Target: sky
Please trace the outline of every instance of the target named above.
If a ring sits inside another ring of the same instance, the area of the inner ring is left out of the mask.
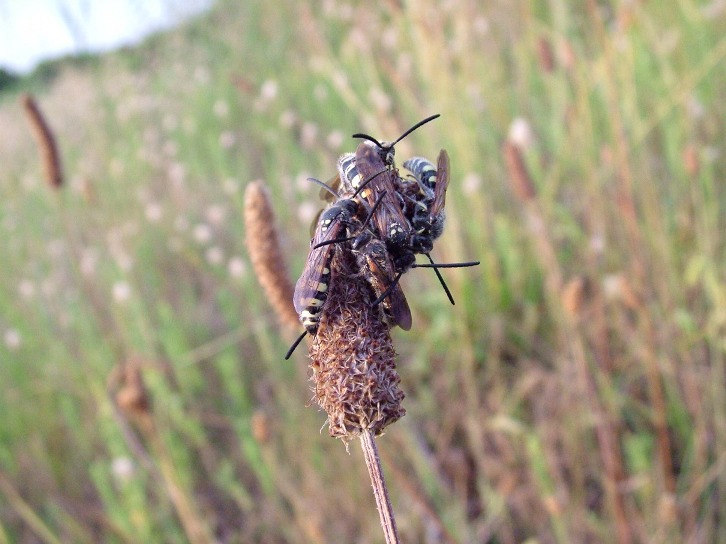
[[[0,67],[15,73],[24,73],[33,69],[38,62],[73,53],[104,51],[135,43],[153,31],[172,26],[187,16],[201,11],[212,4],[212,0],[0,0]]]

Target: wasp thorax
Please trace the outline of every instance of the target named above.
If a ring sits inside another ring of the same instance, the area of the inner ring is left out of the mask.
[[[387,242],[391,245],[396,246],[403,246],[407,244],[408,240],[408,229],[404,229],[400,224],[393,222],[389,227],[387,238]]]

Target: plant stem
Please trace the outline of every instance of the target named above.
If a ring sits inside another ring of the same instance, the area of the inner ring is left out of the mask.
[[[377,508],[380,516],[381,525],[385,536],[385,540],[387,544],[396,544],[400,542],[397,531],[394,514],[386,486],[375,438],[372,431],[366,430],[360,434],[361,444],[373,489]]]

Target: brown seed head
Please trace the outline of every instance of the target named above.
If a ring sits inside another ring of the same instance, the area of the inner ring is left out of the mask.
[[[133,358],[116,368],[112,377],[116,389],[115,396],[115,400],[118,407],[128,417],[137,419],[140,418],[148,417],[151,407],[151,401],[143,379],[142,370],[142,361]]]
[[[36,139],[41,154],[44,170],[46,180],[50,186],[56,189],[60,188],[63,183],[63,175],[60,157],[57,146],[56,140],[51,129],[34,98],[29,94],[24,94],[21,98],[21,102]]]
[[[266,444],[270,442],[271,438],[271,423],[270,418],[262,409],[257,409],[252,415],[250,422],[252,435],[259,444]]]
[[[555,61],[552,47],[548,39],[542,36],[538,39],[537,46],[537,52],[541,69],[547,73],[551,73],[555,68]]]
[[[696,146],[692,144],[688,144],[684,149],[682,155],[684,168],[688,176],[695,177],[699,174],[700,168],[700,163],[699,154]]]
[[[528,202],[536,196],[536,190],[525,162],[520,147],[511,141],[505,141],[503,148],[503,153],[507,168],[512,189],[516,197],[523,202]]]
[[[389,328],[384,322],[379,307],[370,307],[373,296],[368,282],[357,273],[355,260],[348,251],[337,251],[332,264],[333,279],[318,332],[310,348],[312,379],[315,384],[315,400],[327,412],[330,435],[348,442],[366,430],[380,435],[388,425],[405,415],[405,410],[401,405],[405,393],[399,388],[400,378],[395,367],[395,354]]]
[[[580,317],[583,307],[587,285],[587,281],[585,277],[578,276],[568,281],[563,288],[561,295],[561,301],[564,309],[568,316],[574,319]]]
[[[577,55],[573,46],[569,41],[563,41],[559,49],[559,55],[562,66],[568,71],[573,71],[576,66],[577,60]]]
[[[293,286],[289,278],[285,261],[280,246],[277,230],[275,226],[275,218],[269,195],[262,181],[253,181],[246,187],[245,196],[244,216],[246,232],[246,242],[256,276],[276,314],[281,324],[294,330],[299,328],[298,316],[293,305]]]

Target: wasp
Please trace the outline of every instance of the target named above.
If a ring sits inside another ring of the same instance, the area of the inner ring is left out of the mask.
[[[427,159],[420,157],[415,157],[404,162],[403,166],[410,171],[416,181],[406,185],[412,185],[418,188],[418,193],[412,197],[409,197],[410,205],[407,213],[414,231],[410,241],[410,247],[414,253],[429,254],[433,247],[433,243],[443,232],[445,220],[444,208],[449,180],[449,160],[448,153],[442,149],[439,154],[436,167]]]
[[[408,129],[394,141],[381,143],[370,135],[362,133],[357,133],[352,136],[354,138],[361,138],[371,142],[377,147],[379,159],[388,167],[393,170],[395,170],[395,145],[411,133],[423,125],[441,116],[438,114],[434,114],[420,121]]]
[[[352,247],[360,272],[371,286],[377,298],[373,305],[382,303],[385,317],[390,325],[397,325],[405,331],[411,330],[412,322],[411,312],[404,294],[396,277],[394,264],[388,252],[384,242],[376,238],[372,238],[360,247]]]
[[[357,133],[352,136],[368,140],[374,145],[373,154],[376,158],[367,162],[388,170],[394,175],[380,180],[380,187],[369,193],[364,193],[364,199],[371,204],[377,200],[382,192],[388,192],[387,201],[380,211],[382,217],[375,219],[380,233],[384,239],[387,232],[392,229],[388,228],[386,217],[390,216],[395,218],[396,224],[406,228],[405,224],[407,220],[400,212],[403,202],[402,196],[399,192],[397,170],[395,166],[395,144],[421,125],[438,117],[439,113],[425,119],[404,132],[398,139],[391,143],[381,143],[370,135]],[[347,195],[355,192],[366,177],[361,175],[356,163],[356,153],[346,153],[338,159],[338,174],[331,179],[320,191],[320,198],[325,200],[332,201],[337,193],[336,189]],[[397,228],[392,237],[396,238],[398,232]],[[327,188],[333,188],[333,193]],[[369,175],[374,172],[368,171]]]
[[[410,166],[416,182],[407,182],[401,178],[395,165],[395,144],[424,124],[439,117],[438,113],[428,117],[411,127],[392,143],[381,143],[370,135],[357,133],[352,136],[366,140],[357,147],[354,161],[346,154],[339,159],[339,173],[343,186],[348,179],[351,187],[355,186],[356,180],[365,179],[373,172],[384,168],[388,171],[368,190],[361,195],[370,200],[376,198],[376,189],[391,195],[376,216],[377,228],[391,255],[398,273],[395,282],[410,268],[421,267],[432,267],[450,302],[454,305],[454,299],[438,268],[478,265],[478,262],[437,265],[430,255],[434,240],[443,233],[445,196],[449,180],[449,159],[445,149],[440,152],[436,170],[432,172],[431,162],[421,158],[412,159]],[[431,265],[416,265],[416,253],[423,253],[428,259]]]
[[[389,249],[394,248],[399,249],[405,247],[412,233],[412,227],[403,211],[401,198],[396,188],[397,172],[388,168],[380,158],[375,147],[369,142],[362,142],[357,148],[354,158],[354,167],[358,174],[350,180],[354,188],[359,179],[367,179],[370,175],[383,169],[385,170],[375,183],[370,185],[359,194],[370,205],[382,198],[381,204],[373,218],[373,222],[379,235]],[[349,157],[343,156],[341,160],[341,167],[347,162],[351,162]]]
[[[389,314],[393,311],[399,311],[401,315],[388,316],[393,323],[406,330],[403,306],[407,304],[398,284],[402,274],[411,268],[426,267],[433,268],[450,302],[454,304],[453,297],[438,268],[475,266],[478,262],[444,264],[436,264],[430,256],[434,240],[443,233],[445,196],[449,178],[449,157],[445,150],[440,151],[437,166],[438,170],[426,159],[418,157],[404,163],[414,176],[414,181],[406,181],[396,173],[394,184],[395,196],[404,213],[404,219],[411,228],[410,237],[397,245],[389,238],[384,237],[386,245],[379,240],[367,247],[375,247],[368,255],[369,260],[374,254],[380,265],[367,267],[359,260],[363,273],[378,270],[379,278],[372,277],[368,278],[378,297],[374,305],[385,301],[384,308]],[[338,162],[339,175],[336,179],[347,193],[358,191],[363,178],[357,166],[357,154],[348,153],[341,156]],[[424,253],[430,261],[429,265],[415,264],[415,253]],[[379,154],[371,163],[383,162],[386,155]],[[384,258],[381,253],[385,249],[387,253]]]
[[[294,306],[307,333],[314,335],[317,331],[321,311],[326,301],[331,277],[331,264],[334,254],[334,245],[330,244],[319,246],[329,240],[337,240],[345,230],[358,210],[358,204],[351,200],[346,199],[327,209],[320,216],[315,234],[311,242],[311,250],[302,274],[296,283],[293,300]]]
[[[358,264],[366,269],[366,277],[378,297],[391,283],[394,273],[392,265],[386,260],[385,245],[382,252],[377,246],[379,242],[368,228],[369,223],[386,194],[381,196],[367,212],[365,220],[360,219],[366,211],[365,205],[354,198],[344,198],[332,189],[328,187],[338,198],[332,206],[321,213],[311,243],[311,249],[302,274],[296,283],[293,298],[293,303],[305,330],[292,345],[284,358],[289,358],[306,334],[316,335],[329,290],[332,277],[331,266],[337,245],[350,242],[350,250],[354,252]],[[411,314],[406,300],[399,286],[395,285],[382,299],[384,310],[389,321],[409,331],[411,324]],[[360,191],[382,172],[378,172],[359,186]],[[310,178],[310,180],[327,187],[323,182]],[[352,197],[358,196],[354,192]]]
[[[450,301],[454,304],[453,297],[437,268],[472,266],[480,263],[435,264],[430,255],[433,242],[443,231],[445,198],[449,175],[448,154],[442,149],[435,170],[430,162],[422,158],[415,158],[403,164],[412,172],[414,182],[408,182],[399,176],[395,163],[395,144],[420,126],[436,118],[438,114],[420,121],[391,143],[381,143],[367,134],[352,135],[364,139],[354,153],[342,155],[338,162],[338,175],[330,183],[342,188],[340,193],[328,184],[312,179],[337,201],[319,216],[311,243],[311,250],[303,272],[295,287],[294,304],[305,330],[288,351],[285,358],[289,358],[306,334],[316,335],[332,277],[331,266],[337,246],[354,253],[360,271],[371,286],[377,298],[371,305],[382,304],[384,315],[391,324],[409,330],[412,323],[410,309],[399,283],[402,274],[411,268],[420,267],[433,268]],[[416,264],[415,252],[425,254],[431,264]],[[366,210],[368,217],[360,221]]]
[[[398,269],[408,269],[415,261],[415,257],[409,248],[413,230],[412,225],[404,213],[403,208],[402,196],[399,191],[400,185],[398,171],[395,165],[395,144],[424,124],[440,116],[437,114],[426,118],[407,130],[393,142],[381,143],[370,135],[357,133],[352,136],[366,140],[358,145],[355,154],[355,167],[359,173],[358,179],[366,179],[382,169],[387,170],[360,195],[372,205],[384,192],[387,196],[374,218],[377,230],[391,252]],[[349,159],[345,154],[339,162],[340,167]],[[341,175],[341,181],[350,177]],[[351,180],[355,184],[355,178]]]

